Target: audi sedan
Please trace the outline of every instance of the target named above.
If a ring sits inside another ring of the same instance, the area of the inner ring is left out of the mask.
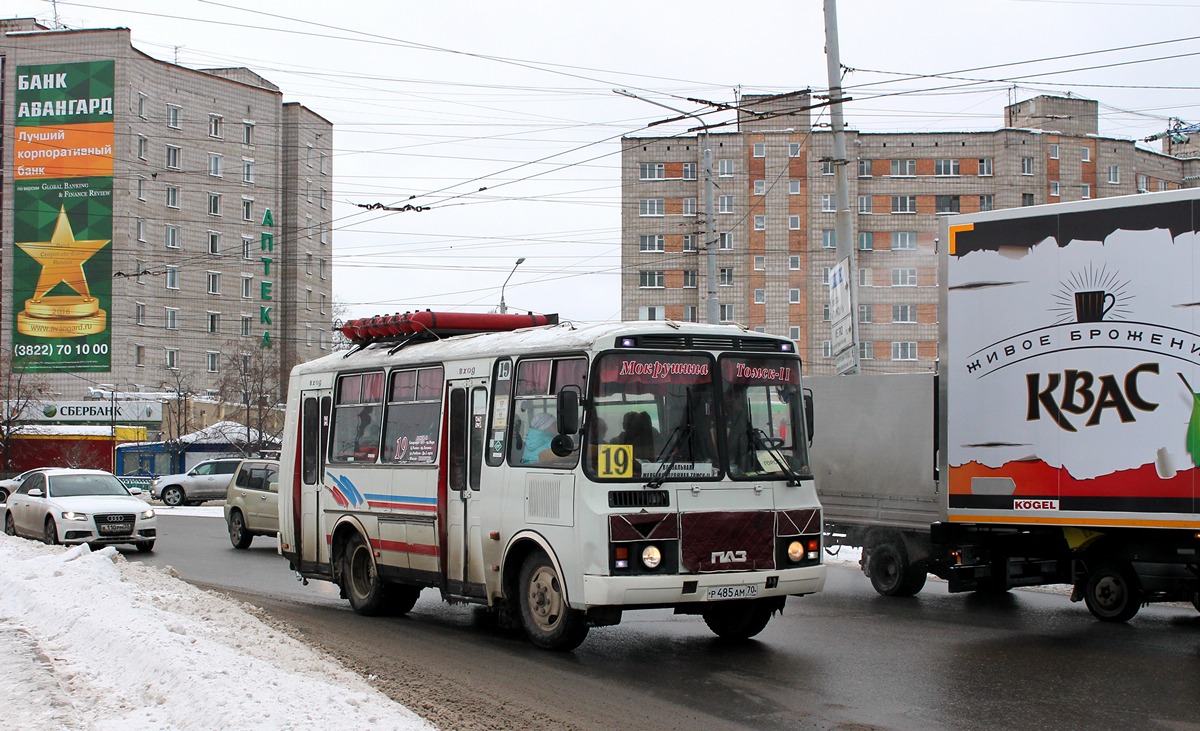
[[[141,552],[152,552],[156,538],[156,514],[139,495],[142,490],[126,488],[112,473],[100,470],[54,469],[29,475],[9,497],[4,519],[5,534],[43,540],[47,544],[88,544],[97,545],[132,544]]]

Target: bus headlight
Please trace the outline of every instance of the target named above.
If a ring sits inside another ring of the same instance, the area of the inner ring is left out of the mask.
[[[807,553],[803,541],[795,540],[790,542],[787,548],[787,553],[788,559],[794,563],[797,563],[801,561],[805,558]]]
[[[660,550],[657,546],[649,545],[642,550],[641,556],[641,560],[644,566],[649,569],[654,569],[658,567],[662,560],[662,555]]]

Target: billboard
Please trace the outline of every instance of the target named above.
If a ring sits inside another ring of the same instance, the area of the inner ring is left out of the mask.
[[[106,372],[110,371],[113,219],[114,61],[16,66],[14,149],[14,247],[8,254],[12,270],[13,364],[32,372]]]

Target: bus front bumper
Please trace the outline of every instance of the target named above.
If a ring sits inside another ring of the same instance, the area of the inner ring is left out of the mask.
[[[656,574],[629,576],[584,575],[583,606],[575,601],[570,602],[574,607],[584,609],[594,606],[667,607],[688,603],[776,597],[816,593],[824,588],[826,569],[824,564],[784,570],[696,574]]]

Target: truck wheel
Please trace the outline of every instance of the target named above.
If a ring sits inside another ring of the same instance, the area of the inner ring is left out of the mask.
[[[566,603],[561,579],[548,556],[540,550],[529,555],[524,562],[520,574],[520,604],[522,624],[529,639],[535,646],[550,650],[569,651],[579,646],[586,637],[589,629],[584,612],[570,608]]]
[[[229,536],[231,543],[235,549],[247,549],[251,544],[254,536],[246,530],[244,518],[239,510],[233,510],[230,514],[227,527]]]
[[[387,595],[386,586],[379,578],[374,556],[370,547],[358,533],[354,533],[347,542],[342,557],[341,581],[343,590],[355,612],[364,616],[375,616],[385,613],[387,609]]]
[[[926,582],[927,572],[924,563],[911,564],[903,546],[889,542],[880,544],[871,549],[868,567],[868,574],[874,588],[881,596],[910,597],[920,592]]]
[[[733,640],[746,640],[758,634],[766,627],[773,613],[772,605],[759,600],[718,601],[706,607],[702,615],[707,626],[720,638]]]
[[[162,499],[163,503],[169,506],[176,507],[184,504],[185,500],[185,495],[182,489],[177,486],[172,486],[162,490]]]
[[[1131,566],[1126,562],[1119,563],[1102,563],[1089,573],[1084,598],[1089,611],[1097,618],[1103,621],[1118,622],[1125,622],[1133,618],[1139,611],[1142,599],[1142,593],[1138,579]]]

